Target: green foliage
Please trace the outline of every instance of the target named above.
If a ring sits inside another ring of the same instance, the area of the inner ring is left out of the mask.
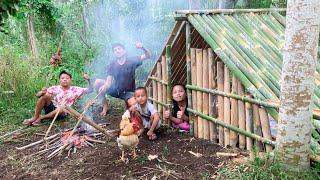
[[[314,166],[311,170],[297,173],[293,172],[286,171],[280,164],[280,163],[273,159],[269,156],[265,159],[260,158],[256,155],[253,160],[248,163],[244,164],[237,164],[232,166],[228,166],[223,168],[219,170],[218,175],[218,179],[242,179],[246,180],[255,179],[263,180],[276,179],[296,179],[313,180],[320,179],[319,175],[320,171],[319,164]]]
[[[2,32],[6,32],[4,28],[3,29],[4,21],[4,20],[8,18],[10,14],[11,15],[15,15],[19,8],[19,4],[18,6],[20,0],[2,0],[4,1],[0,1],[0,33]]]

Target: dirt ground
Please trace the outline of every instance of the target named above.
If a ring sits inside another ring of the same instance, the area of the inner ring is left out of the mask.
[[[37,146],[23,151],[16,150],[15,147],[19,147],[41,139],[41,137],[35,133],[28,136],[22,135],[0,144],[0,179],[203,179],[214,178],[218,169],[225,165],[228,159],[217,157],[215,152],[226,152],[227,150],[216,144],[203,140],[195,139],[188,134],[179,132],[169,128],[160,128],[157,133],[158,139],[154,141],[149,141],[145,135],[140,138],[137,153],[139,158],[133,159],[129,156],[129,161],[126,163],[119,161],[121,153],[114,138],[105,144],[97,144],[93,147],[83,147],[73,154],[68,158],[65,153],[48,161],[45,156],[49,154],[38,156],[30,156],[30,154],[38,151]],[[93,118],[99,121],[112,123],[106,128],[115,130],[118,126],[122,112],[120,108],[112,110],[104,119],[96,117]],[[38,133],[44,133],[49,126],[42,126],[35,131]],[[157,155],[157,158],[149,159],[150,155]],[[199,153],[201,157],[197,157],[191,153]]]

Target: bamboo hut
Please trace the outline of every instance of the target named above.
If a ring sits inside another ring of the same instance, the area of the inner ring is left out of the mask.
[[[190,116],[191,134],[196,137],[210,140],[225,146],[229,145],[233,147],[250,150],[255,146],[260,151],[271,152],[275,144],[275,136],[272,132],[272,122],[278,121],[278,114],[280,90],[280,76],[282,65],[282,56],[281,49],[284,43],[285,18],[279,13],[284,13],[285,9],[274,9],[238,10],[234,9],[224,10],[217,9],[200,11],[192,10],[177,11],[175,17],[176,23],[163,51],[150,74],[145,85],[152,93],[150,100],[163,108],[171,108],[171,85],[177,83],[186,84]],[[316,155],[320,154],[319,136],[320,128],[320,65],[317,64],[315,96],[312,98],[315,105],[312,122],[314,127],[312,133],[312,152]],[[164,122],[170,124],[169,120]],[[161,72],[166,74],[161,76]]]

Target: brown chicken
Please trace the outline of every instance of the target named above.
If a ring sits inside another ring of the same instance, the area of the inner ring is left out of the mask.
[[[130,117],[130,112],[127,110],[123,115],[120,124],[120,129],[121,131],[119,137],[117,138],[117,142],[119,147],[122,152],[121,159],[123,161],[125,161],[125,157],[124,159],[126,149],[127,150],[131,150],[133,154],[133,158],[135,158],[137,157],[135,149],[137,146],[139,142],[138,134],[137,133],[140,128],[139,126],[134,123],[130,121],[131,115]]]

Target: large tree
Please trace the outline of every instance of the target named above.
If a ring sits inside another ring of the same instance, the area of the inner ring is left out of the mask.
[[[312,100],[315,85],[314,78],[315,69],[317,61],[317,54],[319,33],[320,13],[320,0],[288,0],[287,7],[285,39],[285,45],[283,53],[283,67],[281,77],[281,93],[280,117],[278,129],[276,150],[275,151],[277,159],[288,169],[296,171],[302,171],[310,167],[309,152],[310,154],[311,125],[311,121],[313,105]]]

